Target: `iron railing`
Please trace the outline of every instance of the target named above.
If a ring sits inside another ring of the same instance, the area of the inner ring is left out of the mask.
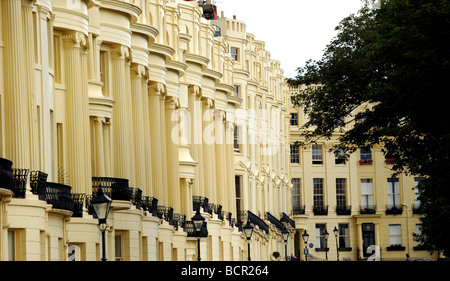
[[[101,187],[106,195],[110,197],[112,200],[116,200],[131,201],[132,194],[131,190],[129,186],[129,180],[120,178],[98,177],[92,177],[92,194],[97,194],[98,188]]]
[[[13,178],[13,182],[14,182],[12,190],[14,194],[13,197],[16,198],[25,198],[26,188],[26,184],[28,176],[29,170],[27,169],[13,168],[12,170]]]
[[[328,215],[328,205],[325,206],[321,205],[314,205],[313,207],[313,211],[314,215]]]
[[[360,206],[360,214],[376,214],[376,205],[362,205],[364,206]]]
[[[9,160],[4,158],[0,158],[0,188],[3,188],[11,190],[14,188],[14,181],[12,169],[12,161]]]
[[[269,212],[266,212],[265,215],[266,220],[267,220],[274,225],[280,230],[278,231],[284,231],[282,230],[286,229],[285,225],[279,220]]]
[[[402,206],[400,205],[393,204],[389,204],[387,205],[386,206],[386,212],[385,210],[386,215],[397,215],[402,214],[403,210]]]
[[[72,217],[82,217],[83,211],[83,205],[85,201],[86,197],[86,194],[82,193],[72,193],[72,198],[74,206],[73,207],[73,212]]]
[[[143,196],[141,202],[141,206],[144,211],[147,211],[153,215],[151,216],[157,217],[157,206],[158,208],[157,202],[158,204],[158,199],[154,197],[147,196]]]
[[[142,203],[142,190],[138,188],[130,188],[131,197],[131,201],[133,205],[135,205],[137,209],[141,209]]]
[[[38,199],[45,201],[47,182],[48,173],[47,175],[46,173],[39,171],[31,171],[30,174],[30,182],[31,192],[36,195],[38,195]]]
[[[295,228],[295,221],[290,218],[286,213],[282,212],[280,221],[286,223],[292,227],[294,230]]]
[[[351,215],[351,206],[349,205],[337,205],[336,208],[336,214],[339,215]]]
[[[70,186],[58,183],[47,182],[46,193],[45,197],[47,203],[53,205],[53,209],[60,209],[64,210],[73,211],[74,209],[74,204],[71,193],[71,188]]]

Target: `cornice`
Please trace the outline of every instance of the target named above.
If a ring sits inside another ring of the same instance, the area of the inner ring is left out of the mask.
[[[158,35],[159,35],[159,30],[154,27],[150,25],[139,23],[135,23],[131,26],[131,30],[134,34],[135,33],[143,34],[148,37],[150,43],[153,43]]]
[[[114,0],[101,0],[100,8],[115,10],[126,14],[130,17],[130,24],[133,24],[137,22],[139,16],[142,12],[142,10],[137,6],[133,4],[127,2]]]
[[[186,62],[192,62],[198,64],[202,66],[202,69],[206,69],[210,61],[209,59],[203,56],[198,55],[190,53],[185,53],[184,56]]]
[[[175,53],[175,49],[169,46],[157,43],[153,43],[148,46],[149,51],[152,53],[156,53],[161,55],[165,57],[167,63],[169,61]]]
[[[187,69],[187,64],[184,63],[179,61],[174,60],[170,60],[172,61],[166,63],[166,68],[171,69],[177,71],[180,76],[184,75]]]
[[[204,76],[215,79],[216,80],[220,80],[222,78],[223,74],[217,71],[210,69],[206,69],[204,70],[203,71],[203,76]]]

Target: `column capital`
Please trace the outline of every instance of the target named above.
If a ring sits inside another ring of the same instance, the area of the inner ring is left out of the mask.
[[[201,97],[202,93],[201,95],[201,88],[199,86],[195,85],[191,85],[193,84],[189,85],[189,91],[193,94],[199,97]]]
[[[129,59],[130,57],[130,50],[127,46],[116,44],[111,46],[111,54],[113,54],[113,56],[116,56],[122,59]]]
[[[137,77],[141,77],[145,76],[146,71],[146,67],[144,65],[135,63],[132,63],[131,66],[131,70],[133,75]]]
[[[148,88],[152,89],[155,93],[155,94],[160,95],[164,95],[165,93],[165,85],[163,83],[157,82],[150,82]]]
[[[93,119],[95,124],[99,124],[106,123],[106,118],[104,117],[99,116],[95,116]]]
[[[85,47],[87,48],[88,46],[88,41],[86,36],[84,33],[77,31],[68,31],[63,33],[63,40],[67,45],[78,48]]]

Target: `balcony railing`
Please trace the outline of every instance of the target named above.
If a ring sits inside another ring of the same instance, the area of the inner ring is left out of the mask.
[[[244,220],[249,220],[251,224],[256,225],[263,231],[265,231],[268,235],[269,233],[269,226],[259,217],[250,211],[241,211],[239,216],[237,225],[239,229],[239,231],[242,231],[243,223]]]
[[[30,174],[30,183],[31,191],[32,193],[38,195],[39,200],[45,200],[45,196],[47,184],[47,180],[48,174],[45,173],[40,171],[31,171]]]
[[[284,223],[286,223],[292,227],[294,230],[295,228],[295,221],[290,218],[286,213],[282,212],[280,221]]]
[[[305,215],[305,205],[295,205],[297,206],[293,206],[293,214],[296,215]]]
[[[85,202],[86,196],[86,194],[82,193],[72,193],[73,207],[73,212],[72,217],[82,217],[83,211],[83,206]]]
[[[3,188],[7,189],[12,190],[14,186],[14,181],[12,169],[12,161],[9,160],[4,158],[0,158],[0,188]]]
[[[328,205],[324,206],[320,205],[314,205],[313,207],[313,211],[314,215],[328,215]]]
[[[360,214],[376,214],[376,206],[374,205],[364,205],[360,206]]]
[[[204,212],[211,214],[212,214],[213,209],[215,204],[209,203],[209,199],[207,197],[199,196],[193,196],[193,210],[195,211],[200,210],[200,207],[202,207]]]
[[[53,209],[60,209],[64,210],[73,211],[74,209],[74,202],[72,198],[71,192],[71,188],[70,186],[58,183],[47,182],[46,193],[45,199],[47,203],[53,205]]]
[[[13,185],[12,190],[14,194],[13,197],[16,198],[25,198],[26,188],[26,184],[28,176],[29,170],[27,169],[13,168],[12,170],[13,180],[14,184]]]
[[[92,194],[97,194],[98,188],[101,187],[106,195],[110,197],[112,200],[116,200],[131,201],[132,196],[132,192],[129,186],[129,180],[127,179],[118,178],[98,177],[92,177]]]
[[[336,208],[336,214],[339,215],[351,215],[351,206],[345,205],[337,205]]]
[[[402,214],[403,211],[402,206],[393,204],[391,205],[386,205],[386,209],[385,213],[388,215],[395,215]]]
[[[141,206],[144,211],[147,211],[152,214],[152,216],[156,217],[157,215],[157,207],[158,199],[153,197],[145,196],[143,196],[142,199]]]
[[[135,205],[137,209],[141,209],[142,203],[142,190],[138,188],[130,188],[131,196],[131,201],[133,205]]]
[[[286,228],[284,224],[269,212],[266,212],[265,216],[266,220],[267,220],[278,228],[280,232]]]

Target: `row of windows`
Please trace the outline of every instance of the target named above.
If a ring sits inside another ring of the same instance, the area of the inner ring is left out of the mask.
[[[366,178],[360,180],[361,208],[374,208],[374,199],[373,180],[370,178]],[[387,181],[388,208],[397,207],[401,207],[400,197],[399,178],[388,178]],[[347,182],[347,178],[336,178],[335,184],[336,192],[336,207],[342,209],[347,207],[348,197]],[[313,203],[314,207],[325,207],[324,182],[324,178],[313,178]],[[292,201],[294,213],[298,213],[298,210],[301,210],[301,204],[300,178],[293,178],[292,181],[293,186],[292,195]],[[419,192],[417,185],[423,178],[419,177],[415,177],[415,200],[414,205],[417,209],[420,205]]]
[[[323,164],[323,146],[319,144],[311,146],[312,152],[312,164]],[[300,163],[300,150],[298,145],[290,145],[290,155],[291,163]],[[338,146],[337,146],[334,151],[335,157],[335,164],[345,164],[346,161],[345,156],[344,150]]]
[[[350,237],[349,224],[338,224],[338,246],[339,250],[350,249]],[[389,243],[391,246],[396,245],[394,246],[402,245],[402,224],[389,224]],[[330,231],[327,231],[327,225],[323,223],[319,223],[315,225],[316,248],[323,249],[329,247],[329,243],[326,242],[324,233]],[[416,234],[421,234],[421,224],[416,224]],[[327,239],[330,240],[330,235]],[[363,239],[367,239],[364,236]]]
[[[323,164],[324,159],[323,152],[323,145],[319,144],[311,145],[312,159],[312,164],[319,165]],[[359,161],[360,165],[372,165],[373,161],[372,153],[372,149],[369,147],[360,148],[360,157]],[[346,165],[346,160],[345,153],[343,148],[337,145],[334,150],[335,158],[335,165]],[[294,144],[290,144],[290,159],[292,164],[300,164],[300,147]],[[388,152],[385,156],[385,160],[386,164],[393,164],[395,161],[391,153]]]

